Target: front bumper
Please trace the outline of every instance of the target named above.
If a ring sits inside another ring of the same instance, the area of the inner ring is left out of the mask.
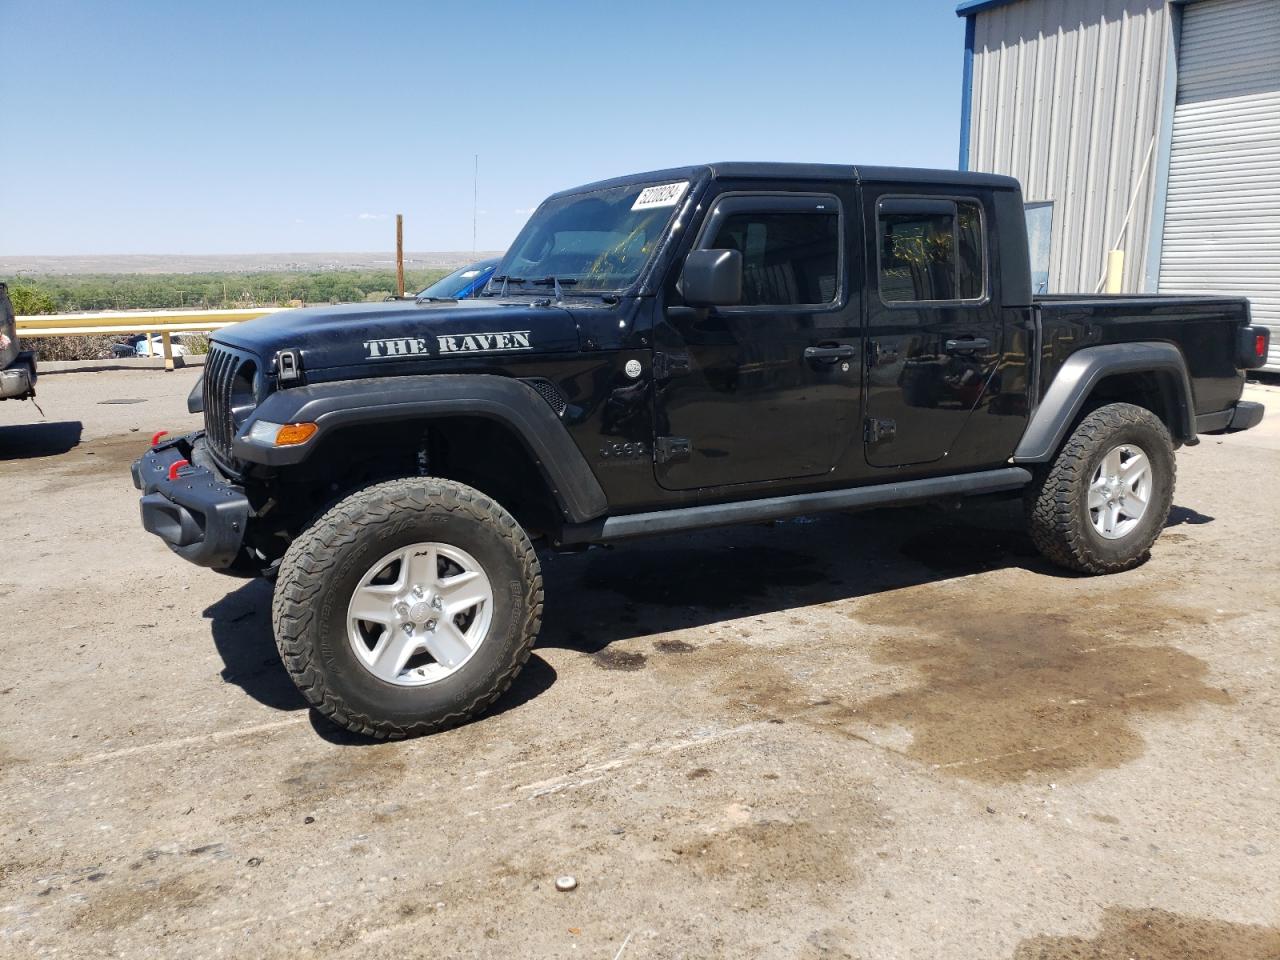
[[[144,493],[140,501],[141,518],[145,529],[161,538],[177,555],[194,564],[219,569],[231,568],[241,550],[250,511],[248,500],[243,491],[215,471],[204,447],[204,432],[199,432],[160,442],[132,464],[133,485]],[[173,465],[181,461],[189,462],[173,472]]]
[[[0,399],[23,399],[34,396],[37,377],[35,353],[29,351],[18,354],[12,364],[0,371]]]

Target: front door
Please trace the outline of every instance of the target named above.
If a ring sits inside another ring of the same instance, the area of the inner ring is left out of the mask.
[[[867,462],[876,467],[893,467],[934,462],[947,455],[988,387],[1001,355],[1002,322],[992,286],[989,249],[990,196],[903,195],[900,188],[867,186],[862,189],[867,231],[866,421],[864,426]]]
[[[655,468],[660,485],[677,490],[820,476],[829,472],[857,434],[860,391],[858,285],[846,269],[855,231],[836,193],[774,193],[733,191],[712,198],[710,211],[694,248],[738,250],[744,265],[742,304],[729,307],[693,308],[684,305],[674,280],[667,285],[665,318],[655,329]]]

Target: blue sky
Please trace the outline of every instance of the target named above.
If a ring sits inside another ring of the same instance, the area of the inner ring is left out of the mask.
[[[472,156],[479,154],[479,249],[503,249],[544,195],[579,183],[640,170],[713,160],[794,160],[955,167],[957,152],[963,31],[953,0],[756,3],[751,0],[634,3],[344,2],[285,0],[125,3],[0,0],[0,254],[197,253],[383,250],[394,244],[394,212],[406,216],[406,246],[412,250],[470,250],[472,243]]]

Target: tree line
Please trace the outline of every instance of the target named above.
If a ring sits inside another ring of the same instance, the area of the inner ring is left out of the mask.
[[[18,316],[99,310],[160,309],[206,309],[315,304],[381,300],[395,292],[395,273],[389,270],[336,270],[308,272],[220,272],[202,273],[45,275],[24,276],[9,283],[10,295]],[[446,274],[446,269],[406,271],[406,293],[418,291]]]

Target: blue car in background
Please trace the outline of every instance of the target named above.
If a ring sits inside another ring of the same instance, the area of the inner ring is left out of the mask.
[[[478,296],[493,275],[501,258],[493,258],[476,262],[447,275],[418,293],[416,299],[465,299]]]

